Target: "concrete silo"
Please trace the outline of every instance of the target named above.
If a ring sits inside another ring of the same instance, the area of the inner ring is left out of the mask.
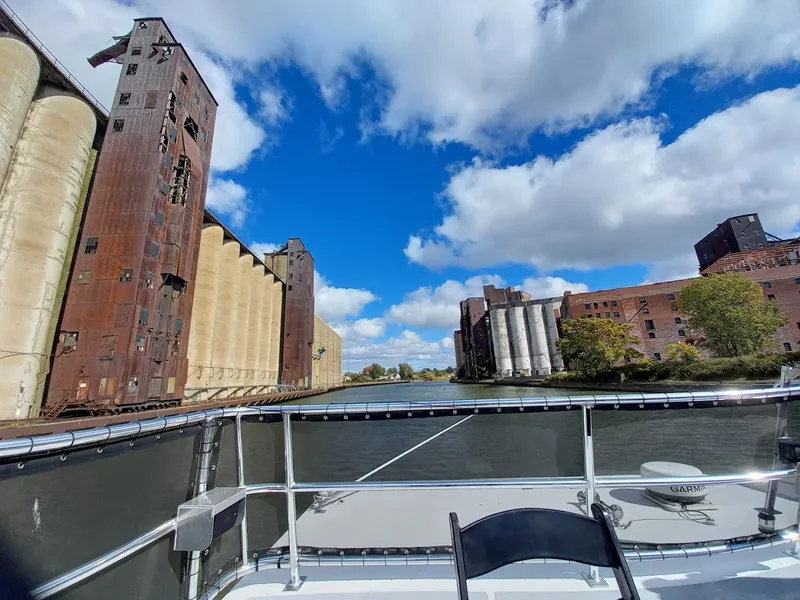
[[[551,365],[542,304],[531,304],[525,307],[525,311],[528,322],[528,336],[532,359],[532,375],[549,375],[551,371]]]
[[[525,323],[524,306],[511,306],[507,311],[511,348],[511,353],[514,376],[529,376],[531,373],[531,360]]]
[[[542,306],[543,311],[549,351],[552,371],[564,371],[564,364],[562,356],[557,346],[557,342],[559,338],[558,329],[554,311],[557,307],[556,303],[547,303]]]
[[[224,231],[219,225],[207,225],[202,229],[192,312],[192,319],[188,343],[188,375],[186,387],[202,388],[210,385],[213,343],[220,275],[220,265]]]
[[[259,345],[257,385],[272,385],[273,381],[271,370],[270,356],[272,344],[272,333],[271,331],[272,323],[273,292],[274,276],[267,273],[259,284],[262,288],[263,299],[260,320],[261,335]]]
[[[263,303],[264,289],[263,283],[265,270],[264,266],[259,264],[254,266],[251,272],[251,290],[249,320],[249,333],[248,333],[244,384],[248,386],[256,385],[258,381],[259,365],[259,351],[262,335],[261,319]]]
[[[496,378],[510,377],[512,375],[513,367],[511,356],[508,332],[506,321],[506,309],[500,308],[489,310],[492,339],[494,351],[496,367]]]
[[[72,95],[50,88],[44,88],[32,103],[13,153],[0,197],[0,312],[0,338],[5,356],[0,362],[0,419],[28,418],[36,394],[37,378],[47,343],[47,334],[62,273],[96,129],[95,114],[90,106]]]
[[[229,385],[244,385],[246,372],[249,325],[252,284],[253,256],[248,253],[239,257],[237,267],[237,290],[235,306],[235,325],[231,365],[232,369],[232,378]],[[238,396],[242,391],[237,391]]]
[[[284,284],[279,281],[275,281],[272,286],[272,303],[270,333],[271,337],[270,350],[269,370],[271,375],[271,384],[275,384],[283,380],[282,374],[280,373],[283,311],[284,297]]]
[[[5,34],[0,34],[0,186],[4,180],[11,162],[13,152],[24,123],[39,81],[40,67],[38,58],[34,51],[23,41]]]
[[[219,273],[219,283],[217,293],[211,363],[213,368],[213,376],[209,384],[210,387],[220,387],[229,385],[229,381],[232,373],[231,366],[235,336],[235,313],[238,277],[238,260],[240,252],[240,245],[236,242],[228,242],[223,244],[221,251]]]

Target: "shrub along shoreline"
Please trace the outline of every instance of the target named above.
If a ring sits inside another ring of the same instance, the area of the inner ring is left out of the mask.
[[[754,355],[728,358],[713,358],[684,362],[656,362],[650,361],[626,364],[600,372],[593,376],[589,376],[576,372],[556,373],[544,379],[543,383],[547,385],[559,385],[574,382],[590,383],[594,382],[607,383],[678,381],[730,381],[740,379],[752,380],[777,379],[780,375],[782,366],[791,365],[800,362],[800,352],[788,352],[783,354]]]

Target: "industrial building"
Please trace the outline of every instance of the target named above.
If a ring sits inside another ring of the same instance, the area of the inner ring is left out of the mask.
[[[729,272],[738,272],[760,284],[767,299],[777,302],[788,318],[788,322],[776,332],[776,351],[800,351],[800,240],[783,240],[764,232],[756,213],[729,218],[695,245],[701,276]],[[695,343],[700,342],[686,326],[686,316],[679,311],[676,302],[679,298],[681,289],[693,279],[680,280],[575,294],[565,291],[562,310],[564,318],[607,318],[634,325],[633,333],[641,340],[637,348],[656,362],[664,359],[668,345],[680,342]],[[701,345],[697,347],[703,356],[709,355]]]
[[[286,382],[303,389],[340,383],[341,341],[322,327],[314,338],[313,259],[300,240],[292,239],[274,255],[258,258],[204,206],[217,103],[188,55],[161,18],[136,19],[132,30],[88,60],[95,67],[111,61],[122,66],[111,114],[80,84],[7,7],[0,7],[0,214],[4,223],[0,244],[0,308],[4,318],[0,324],[0,381],[4,400],[0,404],[0,420],[173,406],[190,401],[211,401],[263,394]],[[314,380],[313,352],[324,362]]]
[[[320,317],[315,314],[314,323],[312,369],[312,389],[336,387],[341,384],[341,337],[335,332],[333,328]]]
[[[512,288],[498,289],[490,284],[484,288],[484,298],[470,298],[460,303],[461,317],[461,328],[454,333],[454,339],[457,365],[461,360],[458,370],[458,377],[462,379],[474,379],[520,377],[542,377],[565,368],[557,345],[560,298],[533,300],[526,292]]]

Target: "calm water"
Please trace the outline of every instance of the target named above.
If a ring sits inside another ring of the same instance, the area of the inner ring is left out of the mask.
[[[0,541],[20,558],[33,581],[40,582],[86,562],[174,516],[178,505],[190,497],[197,456],[199,429],[191,429],[107,447],[102,454],[93,449],[32,461],[21,468],[15,463],[0,466]],[[637,474],[641,463],[650,460],[672,460],[694,464],[709,474],[770,468],[776,410],[773,405],[749,408],[624,412],[594,412],[594,437],[597,474]],[[534,476],[572,476],[584,473],[580,410],[551,413],[476,415],[368,478],[372,480],[449,479]],[[461,415],[441,418],[336,422],[297,422],[293,427],[296,479],[300,482],[353,481],[467,416]],[[171,540],[165,540],[64,598],[176,598],[184,568],[181,555],[171,551]],[[451,400],[564,394],[568,391],[500,386],[421,383],[354,388],[306,399],[306,403]],[[253,421],[243,423],[245,471],[247,483],[284,482],[282,424]],[[286,507],[282,495],[264,495],[248,499],[247,510],[251,549],[268,549],[286,529]],[[222,427],[213,477],[217,486],[236,485],[235,436],[232,424]],[[238,554],[238,529],[215,541],[203,564],[206,574],[225,569]],[[789,432],[800,432],[799,412],[792,406]],[[311,504],[309,495],[298,496],[299,512]]]

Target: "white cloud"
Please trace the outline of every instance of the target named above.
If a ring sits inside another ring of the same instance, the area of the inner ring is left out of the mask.
[[[358,340],[371,339],[380,337],[385,334],[386,327],[384,319],[380,318],[364,318],[350,321],[331,324],[335,331],[345,340],[360,339]]]
[[[248,212],[247,191],[243,186],[229,179],[221,179],[212,175],[209,180],[205,206],[220,216],[228,217],[232,226],[237,227],[242,226]]]
[[[460,313],[459,302],[469,297],[483,297],[483,286],[492,284],[498,287],[503,286],[505,282],[497,275],[478,275],[463,282],[448,280],[435,288],[427,287],[422,287],[406,295],[401,303],[392,305],[386,313],[386,317],[388,321],[422,329],[455,329],[459,327]]]
[[[452,340],[449,336],[433,342],[425,341],[418,333],[405,329],[399,336],[389,338],[379,343],[364,343],[360,341],[343,340],[343,367],[347,370],[360,371],[364,366],[377,362],[387,367],[396,365],[402,362],[408,362],[415,368],[423,366],[440,368],[455,364]]]
[[[676,6],[673,2],[624,0],[610,3],[596,0],[553,1],[549,0],[474,0],[454,3],[450,0],[431,0],[417,4],[409,13],[406,0],[357,0],[292,2],[288,0],[265,3],[257,0],[222,3],[215,0],[175,0],[169,3],[141,0],[135,3],[139,14],[161,13],[217,56],[257,64],[292,60],[313,77],[325,101],[334,107],[343,101],[347,77],[359,77],[365,61],[381,76],[385,90],[376,112],[380,128],[392,134],[422,132],[434,143],[457,140],[484,147],[495,137],[516,140],[538,125],[560,128],[588,122],[649,100],[648,91],[678,63],[700,66],[708,81],[731,74],[749,75],[800,58],[800,4],[793,0],[697,0]],[[186,14],[203,15],[187,21]]]
[[[273,243],[265,242],[252,242],[249,246],[253,253],[263,259],[264,254],[272,253],[280,249],[282,245]]]
[[[260,114],[269,125],[274,126],[279,125],[288,120],[292,106],[293,105],[283,89],[277,86],[272,86],[263,88],[259,92]]]
[[[332,287],[319,273],[315,271],[315,310],[318,315],[329,322],[334,322],[345,318],[358,316],[366,305],[379,299],[372,292],[362,289]]]
[[[660,141],[661,122],[647,118],[613,124],[584,138],[571,152],[554,161],[542,156],[522,165],[500,167],[478,159],[452,176],[443,193],[449,204],[446,215],[431,238],[411,237],[405,251],[411,260],[435,269],[448,263],[476,269],[506,262],[526,263],[546,272],[558,268],[591,269],[636,262],[662,265],[662,271],[683,274],[689,265],[693,244],[725,218],[757,210],[767,231],[780,235],[795,228],[800,215],[797,193],[800,183],[800,87],[762,93],[743,103],[707,117],[666,146]]]
[[[547,276],[543,277],[530,277],[525,279],[519,288],[520,289],[530,294],[533,299],[541,299],[562,296],[565,291],[570,291],[573,293],[581,293],[590,291],[588,287],[585,283],[570,282],[560,277]]]

